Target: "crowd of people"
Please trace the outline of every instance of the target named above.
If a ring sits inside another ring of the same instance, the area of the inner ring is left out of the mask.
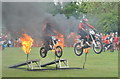
[[[8,33],[6,34],[2,34],[1,32],[0,37],[0,48],[11,47],[13,47],[13,41]]]
[[[9,33],[5,33],[7,34],[0,34],[0,49],[3,49],[7,47],[21,47],[22,46],[21,42],[20,37],[14,38],[11,37]],[[32,46],[35,47],[40,47],[41,46],[43,42],[42,43],[41,39],[34,39],[34,42]]]
[[[112,31],[111,33],[107,34],[99,33],[100,37],[101,35],[101,40],[105,48],[106,47],[109,45],[113,45],[114,46],[114,50],[120,50],[120,37],[118,36],[118,32],[113,33]],[[21,42],[19,38],[13,39],[10,38],[8,34],[1,34],[0,37],[0,46],[1,48],[10,47],[21,47]],[[77,40],[78,38],[78,36],[73,32],[71,32],[65,39],[65,45],[63,46],[68,47],[73,47],[73,46]],[[40,47],[42,45],[42,41],[38,41],[40,42],[34,40],[33,47]]]
[[[105,47],[110,46],[108,45],[113,45],[114,49],[116,50],[120,50],[120,37],[118,37],[118,33],[116,31],[115,33],[111,32],[110,34],[102,34],[101,32],[102,42],[104,46]],[[106,48],[106,49],[107,49],[108,48]]]

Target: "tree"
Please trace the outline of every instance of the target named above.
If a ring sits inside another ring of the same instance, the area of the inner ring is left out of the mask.
[[[80,19],[78,18],[83,14],[89,14],[93,16],[96,16],[98,18],[97,25],[98,25],[97,28],[101,28],[100,32],[108,33],[109,32],[118,31],[118,22],[119,24],[118,17],[118,3],[116,2],[69,2],[71,3],[67,3],[61,10],[60,8],[56,10],[57,12],[55,14],[59,13],[64,14],[68,19],[71,15],[72,16],[76,17],[76,19]]]

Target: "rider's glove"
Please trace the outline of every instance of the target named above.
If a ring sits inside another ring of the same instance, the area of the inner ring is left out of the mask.
[[[58,41],[60,41],[59,39]]]
[[[97,30],[94,28],[93,30],[94,30],[96,34]]]

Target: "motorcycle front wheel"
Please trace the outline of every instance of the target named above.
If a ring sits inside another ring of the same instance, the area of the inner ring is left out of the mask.
[[[100,54],[102,52],[103,48],[103,46],[100,40],[95,40],[96,46],[94,43],[93,45],[93,49],[96,54]]]
[[[58,45],[55,49],[55,55],[59,58],[62,56],[63,52],[61,47],[59,46]]]

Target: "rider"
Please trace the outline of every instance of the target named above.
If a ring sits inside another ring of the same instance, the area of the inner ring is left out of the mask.
[[[52,40],[53,38],[51,37],[56,35],[55,29],[54,29],[52,24],[51,23],[47,23],[45,24],[44,25],[42,29],[43,34],[41,35],[43,35],[43,39],[45,43],[44,43],[46,50],[50,50],[51,49],[53,45]]]
[[[81,20],[78,26],[78,33],[81,37],[81,39],[83,39],[82,43],[81,43],[83,47],[85,43],[85,41],[87,45],[90,46],[90,43],[86,41],[88,41],[87,39],[89,34],[86,30],[87,30],[87,27],[89,27],[95,31],[97,30],[93,27],[93,26],[88,23],[87,24],[88,19],[84,17],[83,16],[82,22]]]

